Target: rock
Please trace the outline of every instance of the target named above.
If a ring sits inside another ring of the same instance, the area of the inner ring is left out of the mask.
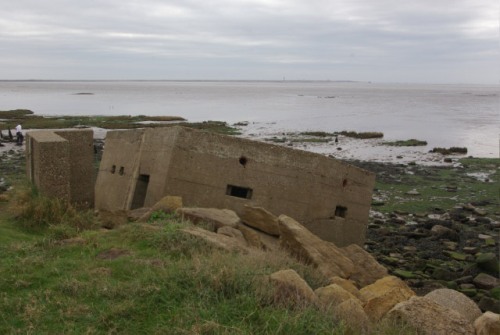
[[[158,211],[162,211],[166,213],[174,213],[177,209],[182,208],[183,204],[182,197],[178,196],[173,196],[167,195],[161,199],[147,212],[137,221],[142,222],[147,222],[152,214],[153,213]]]
[[[127,216],[129,221],[139,221],[144,215],[150,211],[150,208],[144,207],[140,208],[136,208],[138,209],[129,210],[127,213]],[[142,222],[147,222],[149,219],[149,215],[147,219],[148,220],[146,220]]]
[[[342,251],[333,244],[323,240],[312,233],[295,220],[282,214],[278,219],[280,227],[280,244],[284,249],[288,250],[298,259],[314,265],[324,275],[328,277],[338,276],[342,278],[348,278],[355,272],[354,264],[349,258],[344,255]]]
[[[203,222],[213,225],[213,230],[215,231],[219,228],[223,226],[229,226],[237,229],[239,222],[240,224],[240,219],[234,211],[227,209],[205,208],[180,208],[175,211],[179,215],[184,219],[189,220],[196,224]]]
[[[489,297],[488,297],[483,296],[480,300],[478,304],[479,308],[484,312],[489,311],[496,313],[500,313],[500,301]]]
[[[336,306],[345,301],[351,299],[357,299],[356,297],[344,289],[340,286],[336,284],[332,284],[325,287],[321,287],[315,290],[314,292],[318,298],[321,305],[322,306],[327,309],[331,308],[332,306]]]
[[[478,248],[476,247],[464,247],[462,250],[463,252],[467,254],[471,254],[473,255],[477,253],[478,252]]]
[[[494,288],[500,286],[500,280],[497,278],[490,275],[483,273],[479,273],[473,280],[474,285],[479,288],[489,290]]]
[[[414,189],[412,190],[411,190],[405,193],[408,195],[417,196],[421,194],[415,189]]]
[[[358,245],[352,244],[348,246],[341,249],[345,256],[351,260],[355,266],[355,270],[349,278],[355,282],[361,287],[368,285],[383,277],[387,276],[388,272],[387,269],[377,262],[375,258],[362,248]]]
[[[118,211],[117,211],[98,210],[98,218],[100,222],[102,227],[108,229],[113,229],[117,227],[128,223],[128,216],[127,212],[122,210]]]
[[[397,269],[393,271],[393,273],[394,275],[400,278],[408,280],[409,279],[415,279],[419,276],[410,271],[399,269]]]
[[[406,301],[399,303],[387,313],[388,320],[402,321],[417,329],[419,334],[430,335],[474,335],[474,329],[471,323],[459,313],[443,306],[427,298],[415,296]]]
[[[279,243],[279,239],[277,238],[256,230],[242,223],[238,224],[238,229],[243,233],[244,237],[249,245],[253,247],[259,248],[266,251],[274,251],[280,249]]]
[[[235,252],[249,253],[249,248],[247,248],[246,243],[242,244],[241,240],[224,235],[215,233],[198,227],[189,227],[181,230],[190,235],[200,238],[204,240],[215,247],[228,251]]]
[[[447,239],[453,241],[457,241],[459,240],[459,236],[457,232],[452,229],[445,227],[441,225],[434,225],[431,229],[431,234],[441,239]]]
[[[274,290],[274,302],[280,305],[299,307],[310,304],[317,305],[318,303],[318,298],[308,284],[292,269],[282,270],[271,274],[269,278]]]
[[[277,217],[265,209],[261,207],[253,207],[245,205],[242,212],[240,216],[242,221],[249,226],[257,229],[270,235],[276,236],[280,236],[279,226]]]
[[[356,297],[356,298],[361,299],[361,295],[359,291],[352,280],[344,279],[340,277],[336,276],[337,277],[332,277],[330,280],[330,284],[336,284],[340,286],[347,291]]]
[[[454,280],[452,279],[456,278],[456,274],[448,269],[444,267],[438,267],[434,269],[432,273],[432,277],[438,280],[442,280],[447,281]]]
[[[243,233],[239,230],[235,228],[227,226],[222,226],[224,227],[220,227],[217,231],[217,234],[219,234],[234,238],[240,241],[241,245],[247,246],[247,242],[243,235]]]
[[[364,311],[360,303],[357,299],[349,299],[339,304],[339,305],[334,308],[334,313],[336,317],[342,320],[346,328],[345,334],[349,335],[352,334],[358,334],[362,335],[371,333],[371,325],[370,321],[368,317]]]
[[[474,327],[476,331],[476,335],[496,335],[500,334],[500,314],[489,312],[488,311],[474,321]]]
[[[499,261],[497,257],[494,253],[485,253],[477,256],[476,261],[477,266],[481,269],[489,274],[495,275],[499,275],[498,274],[500,270],[499,264]]]
[[[473,323],[475,319],[482,315],[481,311],[474,301],[469,298],[463,294],[457,291],[450,289],[442,288],[444,289],[438,289],[428,293],[425,297],[445,307],[456,311],[459,313],[470,322]]]
[[[361,299],[364,303],[364,310],[371,321],[378,321],[392,308],[399,303],[407,300],[416,294],[400,279],[393,276],[387,276],[370,285],[363,287],[360,291]]]

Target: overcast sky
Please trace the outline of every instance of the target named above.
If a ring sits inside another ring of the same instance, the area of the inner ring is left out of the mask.
[[[495,0],[139,0],[0,0],[0,79],[264,79],[350,80],[379,82],[498,83],[500,74],[499,1]]]

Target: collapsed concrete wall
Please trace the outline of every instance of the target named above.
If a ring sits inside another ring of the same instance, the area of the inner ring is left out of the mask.
[[[45,195],[62,199],[86,207],[92,206],[94,202],[94,180],[93,157],[93,132],[90,128],[82,130],[28,131],[26,138],[27,175],[30,181]]]
[[[312,153],[274,145],[179,127],[148,129],[108,132],[103,156],[96,184],[96,208],[109,210],[128,209],[151,206],[165,195],[181,196],[185,206],[200,207],[229,208],[240,214],[244,205],[264,207],[276,215],[285,214],[295,218],[317,235],[340,246],[353,243],[362,244],[364,240],[374,181],[374,174],[331,158]]]

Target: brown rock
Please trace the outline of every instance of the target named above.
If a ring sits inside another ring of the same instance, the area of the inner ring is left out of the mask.
[[[398,304],[388,312],[386,317],[390,320],[400,321],[404,321],[414,328],[419,330],[419,334],[428,335],[474,335],[474,329],[471,323],[459,313],[453,310],[447,308],[427,298],[414,296],[408,300]]]
[[[350,259],[354,263],[355,269],[349,279],[353,280],[355,282],[361,287],[371,284],[380,279],[387,276],[388,272],[386,268],[377,262],[375,258],[357,244],[353,244],[340,249],[344,255]]]
[[[220,227],[217,231],[217,234],[219,234],[234,238],[240,241],[241,245],[247,246],[247,242],[243,235],[243,233],[239,230],[235,228],[227,226],[222,226],[224,227]]]
[[[193,236],[199,237],[207,242],[217,248],[233,252],[238,252],[247,253],[250,251],[246,246],[246,241],[244,246],[240,240],[236,239],[225,235],[219,234],[203,229],[199,227],[189,227],[182,229],[182,231]]]
[[[441,289],[438,289],[428,293],[425,297],[445,307],[456,311],[459,313],[471,323],[483,314],[475,302],[463,294],[455,290],[444,288]]]
[[[484,273],[480,273],[473,279],[473,283],[479,288],[489,290],[494,288],[498,286],[500,286],[500,280],[497,278],[490,275]]]
[[[361,295],[358,289],[352,280],[344,279],[340,277],[336,276],[337,277],[332,277],[330,280],[330,284],[336,284],[340,286],[347,291],[356,297],[356,298],[361,299]]]
[[[182,197],[178,196],[173,196],[167,195],[161,199],[154,205],[137,221],[142,222],[147,222],[153,213],[158,211],[162,211],[166,213],[174,213],[177,209],[182,208],[183,204]]]
[[[259,248],[263,250],[270,251],[274,251],[279,249],[279,239],[273,236],[266,234],[248,226],[242,223],[238,224],[238,228],[243,234],[249,245],[253,247]]]
[[[338,276],[344,278],[349,278],[355,270],[353,262],[343,254],[343,252],[332,243],[324,241],[312,233],[295,220],[285,215],[281,215],[278,220],[280,227],[280,245],[285,249],[289,250],[298,259],[314,265],[324,275],[328,277]]]
[[[321,305],[326,308],[334,307],[347,300],[352,299],[357,299],[356,297],[344,289],[340,286],[336,284],[332,284],[325,287],[321,287],[315,290],[314,292],[317,296]]]
[[[276,236],[280,236],[279,226],[277,217],[265,209],[261,207],[253,207],[245,205],[241,214],[241,220],[246,224],[261,231],[270,235]]]
[[[415,294],[402,280],[394,276],[388,276],[378,280],[374,283],[365,287],[360,290],[361,300],[365,302],[364,307],[365,312],[372,321],[378,321],[397,304],[407,300]]]
[[[215,231],[219,228],[223,226],[229,226],[237,229],[239,222],[240,224],[240,219],[234,211],[226,209],[206,208],[180,208],[175,212],[179,215],[185,220],[189,220],[196,224],[203,223],[201,222],[207,223],[213,225],[213,231]]]
[[[371,324],[369,319],[360,303],[358,299],[349,299],[339,304],[339,305],[334,308],[334,313],[336,317],[343,321],[344,325],[345,323],[346,330],[345,334],[371,334]]]
[[[128,223],[128,216],[127,212],[122,210],[117,211],[113,211],[101,210],[98,213],[98,217],[102,227],[108,229],[113,229],[120,226]]]
[[[500,315],[492,312],[485,312],[483,315],[476,319],[474,323],[474,327],[476,331],[476,335],[496,335],[500,334]]]
[[[269,279],[274,289],[274,302],[281,305],[282,304],[286,306],[302,307],[311,304],[317,305],[318,299],[308,284],[292,269],[289,269],[276,272],[270,275]]]

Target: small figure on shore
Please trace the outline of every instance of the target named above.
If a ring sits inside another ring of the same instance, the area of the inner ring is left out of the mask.
[[[20,146],[23,144],[24,137],[22,133],[22,128],[21,124],[18,124],[16,127],[16,134],[17,138],[16,140],[16,144]]]
[[[338,144],[338,135],[335,135],[335,143]]]
[[[13,137],[10,127],[8,129],[8,136],[10,141],[14,140],[13,139]]]

